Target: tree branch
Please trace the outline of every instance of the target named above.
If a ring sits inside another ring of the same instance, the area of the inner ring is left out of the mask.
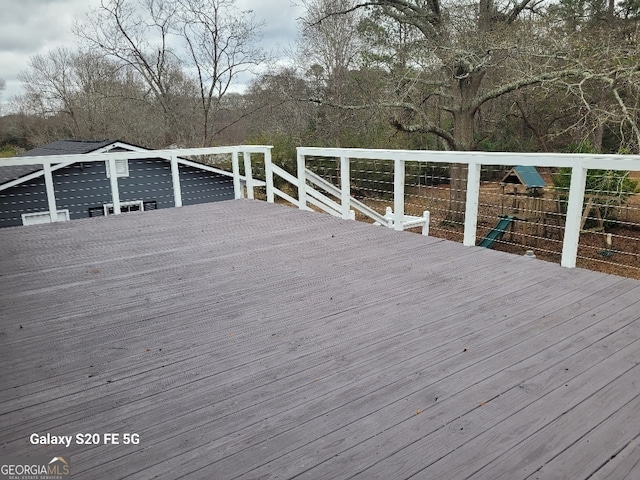
[[[522,11],[526,9],[534,9],[537,5],[541,4],[544,0],[523,0],[515,5],[514,5],[513,9],[508,13],[506,21],[510,24],[514,22]]]
[[[395,118],[389,122],[398,130],[410,133],[432,133],[444,139],[452,150],[457,150],[457,142],[451,133],[435,125],[429,123],[417,124],[406,124]],[[320,105],[324,105],[339,109],[351,111],[366,110],[377,107],[388,108],[399,108],[409,110],[424,118],[424,113],[418,108],[412,104],[401,102],[384,102],[372,104],[352,105],[343,105],[325,101],[317,98],[312,98],[307,101]]]
[[[391,123],[398,130],[409,133],[432,133],[442,138],[452,150],[457,150],[459,149],[456,141],[452,134],[435,125],[429,124],[415,124],[411,125],[405,124],[394,118]]]
[[[624,119],[629,123],[636,138],[637,145],[640,147],[640,130],[637,123],[634,118],[632,114],[628,110],[627,106],[621,97],[617,89],[614,85],[614,81],[610,79],[612,91],[615,98],[623,113]]]
[[[482,95],[476,100],[472,108],[472,112],[475,113],[480,106],[487,102],[503,95],[520,89],[526,87],[541,83],[545,81],[554,80],[575,76],[576,77],[580,77],[591,76],[591,73],[576,69],[567,69],[563,70],[543,73],[534,77],[526,78],[501,86]]]

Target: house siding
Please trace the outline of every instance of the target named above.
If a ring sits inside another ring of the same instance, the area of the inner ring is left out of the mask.
[[[192,205],[234,199],[233,180],[231,177],[219,176],[206,171],[183,165],[179,165],[181,191],[183,205]]]
[[[54,185],[56,196],[56,204],[59,210],[68,209],[71,220],[89,217],[89,208],[96,207],[112,202],[110,182],[106,175],[106,165],[102,162],[86,162],[75,164],[53,172]],[[173,188],[170,163],[159,159],[129,160],[129,177],[118,177],[120,202],[140,200],[157,202],[157,208],[169,208],[174,206]],[[39,177],[0,192],[0,227],[23,225],[21,214],[48,211],[48,206],[43,176]],[[190,205],[230,199],[234,198],[232,179],[192,167],[180,165],[179,170],[183,205]]]

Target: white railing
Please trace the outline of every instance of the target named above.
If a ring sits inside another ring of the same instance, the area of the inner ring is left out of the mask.
[[[572,169],[562,247],[561,266],[575,268],[582,222],[587,173],[590,169],[640,171],[640,155],[548,154],[487,152],[458,152],[298,147],[297,152],[297,171],[295,175],[272,163],[270,146],[241,146],[178,149],[35,157],[16,157],[2,160],[2,166],[41,165],[42,170],[31,175],[44,177],[51,221],[57,221],[57,206],[52,172],[76,162],[105,162],[112,173],[116,171],[116,160],[131,159],[164,158],[170,162],[173,184],[174,204],[178,207],[182,205],[178,166],[182,164],[233,177],[234,193],[235,198],[247,197],[253,200],[255,187],[266,187],[266,201],[272,203],[279,197],[303,210],[311,210],[310,205],[344,219],[354,219],[355,210],[374,221],[400,231],[417,218],[405,215],[405,162],[414,162],[468,165],[463,245],[476,246],[481,166],[510,166],[563,167]],[[393,163],[393,203],[392,214],[382,214],[351,195],[351,164],[352,160],[385,160]],[[308,157],[336,158],[340,180],[338,187],[307,169]],[[188,160],[186,157],[231,154],[231,172]],[[112,202],[115,214],[121,213],[117,175],[110,175]],[[264,181],[255,178],[251,154],[260,154],[264,162]],[[297,199],[276,186],[280,182],[285,182],[297,190]],[[2,189],[10,188],[15,182],[3,184]],[[240,154],[245,172],[240,174]]]
[[[393,202],[394,228],[401,231],[405,222],[405,162],[460,164],[467,165],[468,170],[463,245],[476,246],[481,169],[483,165],[551,167],[568,167],[572,171],[562,249],[561,265],[570,268],[575,267],[582,219],[587,173],[589,169],[640,171],[640,155],[543,154],[531,153],[471,152],[421,151],[298,147],[297,152],[297,178],[289,174],[279,175],[292,184],[296,181],[299,198],[292,202],[301,209],[310,209],[308,204],[317,205],[318,196],[309,191],[309,183],[318,183],[307,167],[307,157],[339,158],[340,186],[332,210],[340,212],[343,219],[352,218],[351,210],[357,201],[351,197],[350,160],[385,160],[393,162],[394,168]],[[273,185],[273,176],[267,183]]]
[[[116,172],[116,160],[123,160],[159,158],[170,161],[173,190],[174,204],[177,208],[182,206],[182,195],[179,176],[179,165],[185,165],[218,174],[233,177],[234,194],[235,198],[242,198],[245,194],[249,198],[254,199],[254,188],[261,186],[267,186],[266,182],[254,178],[252,172],[251,154],[259,154],[263,156],[266,169],[271,166],[271,146],[242,146],[198,148],[115,152],[103,153],[92,153],[73,155],[27,156],[2,159],[2,166],[42,166],[42,169],[29,175],[33,178],[43,175],[47,197],[48,206],[52,223],[58,221],[56,198],[52,172],[78,162],[86,163],[91,162],[102,162],[106,164],[109,172]],[[231,155],[232,172],[187,159],[188,156]],[[121,213],[121,206],[117,175],[110,175],[110,182],[113,211],[116,215]],[[0,190],[4,190],[25,181],[25,176],[10,182],[3,184]],[[240,175],[240,153],[243,157],[244,175]],[[272,174],[266,176],[272,179]]]

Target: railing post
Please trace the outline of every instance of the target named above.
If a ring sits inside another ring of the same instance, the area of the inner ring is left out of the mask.
[[[351,219],[350,184],[350,159],[343,155],[340,159],[341,190],[342,219],[348,220]]]
[[[582,164],[572,167],[572,170],[566,218],[561,261],[562,267],[573,268],[576,266],[576,261],[579,241],[583,203],[586,185],[587,170]]]
[[[254,199],[254,189],[252,173],[251,158],[251,152],[243,152],[244,170],[245,174],[245,178],[247,193],[247,198]]]
[[[182,198],[180,180],[179,171],[179,167],[177,157],[171,155],[171,162],[170,160],[171,167],[172,181],[173,185],[174,203],[175,207],[182,207]]]
[[[430,211],[423,211],[424,224],[422,230],[422,235],[427,236],[429,236],[430,220]]]
[[[106,160],[109,171],[112,200],[114,212],[116,215],[121,213],[119,191],[117,176],[116,165],[115,159],[111,158]]]
[[[47,197],[48,206],[51,222],[58,222],[57,208],[55,196],[55,191],[52,174],[51,165],[50,163],[44,163],[43,166],[45,185]]]
[[[265,174],[266,189],[267,203],[275,203],[274,184],[273,171],[272,164],[271,151],[268,147],[264,152]]]
[[[243,198],[242,190],[240,180],[239,165],[238,152],[235,148],[232,153],[232,171],[233,175],[234,195],[234,199],[239,199]]]
[[[298,195],[299,209],[308,210],[307,204],[306,193],[306,189],[305,156],[298,149],[297,156],[297,163],[298,191]]]
[[[404,215],[404,204],[405,182],[405,160],[397,158],[394,161],[394,229],[397,231],[403,231]]]
[[[481,165],[471,160],[468,165],[468,171],[466,200],[463,245],[468,246],[474,246],[476,242],[478,214],[480,186],[481,170]]]

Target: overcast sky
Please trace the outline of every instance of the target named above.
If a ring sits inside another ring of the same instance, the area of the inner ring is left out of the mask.
[[[76,40],[71,32],[74,19],[82,20],[87,12],[98,5],[101,0],[0,0],[0,77],[6,81],[6,88],[0,95],[0,102],[5,103],[14,96],[22,92],[21,83],[17,78],[18,73],[27,68],[29,58],[36,54],[42,54],[58,47],[76,48]],[[297,0],[236,0],[239,7],[244,10],[253,10],[258,21],[264,21],[263,35],[263,47],[267,50],[276,53],[288,47],[295,41],[298,30],[298,18],[303,14],[303,9],[295,4]]]

